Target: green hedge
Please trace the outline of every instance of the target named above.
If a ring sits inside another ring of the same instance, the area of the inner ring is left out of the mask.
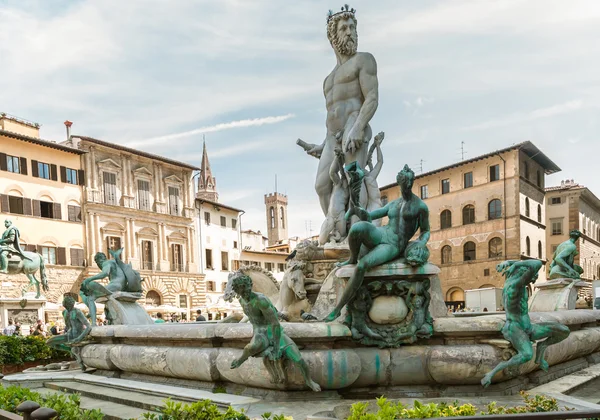
[[[398,403],[394,404],[382,397],[377,399],[375,411],[369,410],[369,402],[361,402],[353,404],[348,420],[384,420],[407,419],[423,419],[437,417],[474,416],[480,414],[486,415],[560,411],[570,409],[565,407],[559,407],[556,399],[538,395],[534,396],[521,392],[525,404],[514,407],[505,407],[492,403],[487,406],[486,410],[478,411],[475,406],[468,404],[459,405],[459,403],[424,404],[417,401],[411,406]],[[61,420],[99,420],[104,417],[100,409],[86,410],[80,407],[80,398],[78,394],[70,394],[66,395],[52,394],[44,398],[38,393],[26,388],[12,386],[5,388],[0,385],[0,409],[15,412],[16,407],[24,401],[29,400],[36,402],[42,406],[51,408],[57,411]],[[250,420],[244,411],[237,411],[230,407],[225,411],[220,410],[215,404],[208,400],[187,404],[166,400],[159,413],[145,413],[142,418],[148,420]],[[262,420],[290,420],[291,417],[269,413],[263,413]]]
[[[16,407],[25,401],[33,401],[44,407],[52,408],[58,412],[58,417],[62,420],[102,420],[104,416],[100,409],[88,410],[80,408],[80,398],[78,394],[70,394],[66,395],[54,394],[44,397],[38,393],[29,389],[15,386],[3,387],[0,384],[0,409],[16,413]]]
[[[61,351],[50,348],[46,343],[44,338],[36,336],[0,336],[0,366],[5,365],[19,365],[26,362],[41,361],[51,359],[65,359],[71,357],[68,352]]]
[[[548,412],[567,410],[572,410],[566,407],[560,408],[556,399],[540,395],[531,396],[522,390],[521,395],[524,401],[524,405],[510,407],[498,406],[495,401],[487,405],[486,410],[480,411],[472,404],[459,405],[458,401],[452,404],[444,403],[437,404],[433,403],[424,404],[417,401],[411,406],[400,403],[394,404],[383,397],[376,399],[377,411],[368,410],[369,402],[360,402],[352,405],[349,420],[381,420],[404,419],[424,419],[428,418],[485,415]]]

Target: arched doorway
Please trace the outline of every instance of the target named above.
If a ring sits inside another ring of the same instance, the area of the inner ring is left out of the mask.
[[[447,290],[445,303],[449,309],[457,310],[465,307],[465,303],[464,290],[459,287],[453,287]]]
[[[146,293],[146,296],[145,301],[146,305],[159,306],[162,304],[162,300],[161,296],[158,292],[154,290],[151,290]]]

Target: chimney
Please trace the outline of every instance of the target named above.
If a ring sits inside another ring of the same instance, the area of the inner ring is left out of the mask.
[[[71,127],[73,123],[71,121],[67,120],[64,123],[65,127],[66,126],[67,136],[67,140],[68,142],[71,138]]]

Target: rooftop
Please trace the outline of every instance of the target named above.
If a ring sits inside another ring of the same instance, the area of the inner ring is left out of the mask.
[[[238,213],[242,213],[245,211],[240,209],[239,209],[217,202],[205,199],[200,198],[196,198],[196,201],[200,202],[200,204],[206,203],[213,206],[227,209],[238,212]]]
[[[547,192],[563,190],[581,189],[586,187],[582,185],[577,183],[572,179],[568,179],[566,180],[562,180],[560,185],[556,186],[546,187],[545,190]]]
[[[102,146],[119,150],[124,151],[151,159],[156,160],[173,165],[189,169],[196,170],[201,170],[198,167],[182,162],[163,157],[163,156],[153,154],[142,151],[117,144],[108,142],[90,137],[86,136],[74,135],[71,137],[75,138]]]
[[[598,209],[600,209],[600,199],[588,188],[583,185],[576,183],[573,179],[563,180],[560,185],[545,188],[546,192],[575,191],[581,191],[581,196],[590,203],[594,205]]]
[[[35,137],[28,136],[10,131],[0,129],[0,136],[4,136],[31,143],[70,153],[81,155],[87,152],[78,149],[60,144],[53,141],[40,139]]]
[[[39,128],[41,124],[32,121],[26,120],[26,119],[2,112],[0,112],[0,119],[5,119],[20,123],[21,124],[29,126],[33,128]]]
[[[546,175],[552,174],[561,170],[561,169],[530,141],[526,141],[503,149],[498,150],[453,164],[446,166],[424,173],[415,176],[415,179],[423,178],[428,176],[464,165],[465,165],[503,153],[518,149],[522,150],[526,154],[533,160],[543,167]],[[397,181],[379,188],[382,190],[392,187],[397,186]]]

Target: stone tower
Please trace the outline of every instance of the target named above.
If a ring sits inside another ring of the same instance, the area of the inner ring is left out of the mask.
[[[198,188],[196,198],[204,199],[209,201],[218,202],[218,193],[216,189],[216,178],[212,176],[210,165],[208,158],[206,146],[205,142],[203,142],[203,151],[201,167],[200,174],[198,180]]]
[[[275,192],[276,193],[265,194],[266,215],[267,219],[268,243],[269,246],[277,244],[280,241],[288,239],[288,226],[287,211],[288,199],[286,195]]]

